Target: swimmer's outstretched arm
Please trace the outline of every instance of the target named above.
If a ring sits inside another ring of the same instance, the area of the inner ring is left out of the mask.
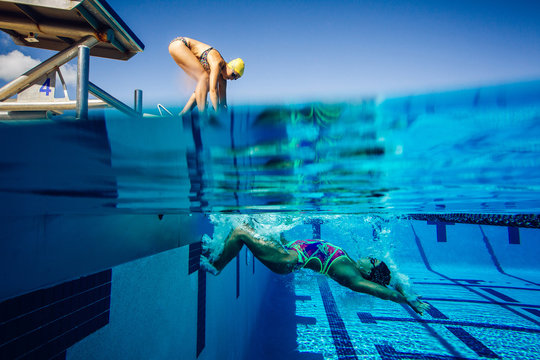
[[[196,97],[195,93],[193,93],[188,101],[179,115],[182,115],[192,110],[196,105]]]
[[[422,315],[425,310],[429,308],[429,305],[421,301],[416,297],[409,298],[401,292],[397,291],[367,280],[363,278],[352,262],[345,260],[334,265],[329,272],[330,277],[340,284],[354,291],[371,295],[384,300],[389,300],[397,303],[409,305],[416,313]]]
[[[364,279],[362,279],[352,283],[348,287],[352,290],[359,292],[368,294],[385,300],[389,300],[397,303],[401,303],[409,305],[416,313],[423,315],[424,311],[429,307],[429,305],[419,300],[418,297],[410,298],[410,299],[401,293],[396,290],[391,289]]]

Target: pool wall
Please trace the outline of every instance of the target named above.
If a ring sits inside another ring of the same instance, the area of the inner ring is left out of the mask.
[[[150,215],[125,214],[104,216],[88,215],[50,215],[15,217],[1,217],[0,251],[3,255],[0,264],[0,272],[4,275],[0,291],[0,301],[30,292],[101,271],[126,262],[200,240],[200,234],[193,230],[198,226],[210,225],[203,216],[167,215],[161,217]]]
[[[260,310],[261,301],[270,273],[259,263],[254,261],[252,254],[244,248],[237,259],[233,260],[217,278],[203,271],[190,271],[190,250],[188,245],[112,268],[110,323],[67,350],[67,359],[109,359],[113,358],[152,359],[178,358],[183,359],[243,359]]]

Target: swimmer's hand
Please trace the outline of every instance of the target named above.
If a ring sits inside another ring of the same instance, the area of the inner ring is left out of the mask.
[[[426,310],[430,308],[430,305],[420,300],[420,296],[414,296],[416,297],[411,297],[407,298],[407,303],[417,314],[422,315],[423,315]]]

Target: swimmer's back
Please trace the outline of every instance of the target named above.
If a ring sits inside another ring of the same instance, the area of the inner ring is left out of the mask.
[[[191,50],[194,54],[196,56],[199,58],[204,51],[211,47],[210,45],[201,42],[187,37],[183,37],[188,43]]]

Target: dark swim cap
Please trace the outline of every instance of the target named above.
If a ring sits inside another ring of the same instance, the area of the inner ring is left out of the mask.
[[[368,280],[379,284],[385,286],[389,284],[390,282],[390,271],[386,264],[385,263],[381,261],[379,265],[375,266],[372,270],[369,275]]]

